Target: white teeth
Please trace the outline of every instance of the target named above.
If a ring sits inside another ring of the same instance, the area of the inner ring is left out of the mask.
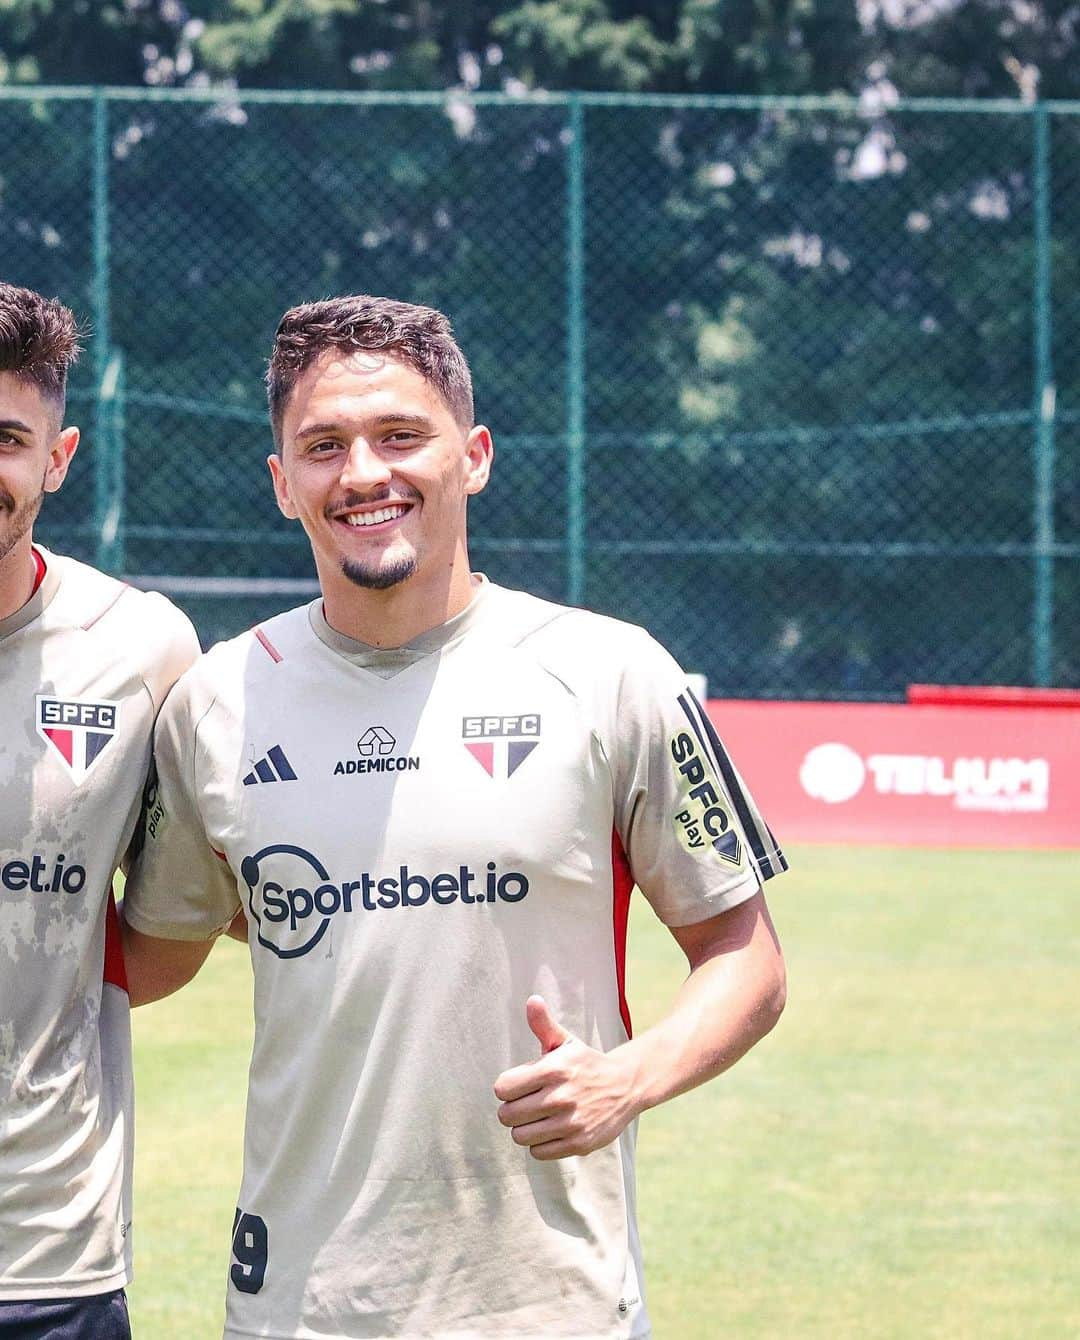
[[[352,526],[357,527],[372,526],[389,520],[404,514],[408,509],[402,505],[393,505],[370,512],[346,515],[342,519]]]

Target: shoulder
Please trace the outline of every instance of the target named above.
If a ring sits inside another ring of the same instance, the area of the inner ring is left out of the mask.
[[[151,646],[162,637],[184,637],[198,645],[191,621],[171,600],[156,591],[141,589],[75,559],[46,552],[45,561],[49,567],[55,567],[61,579],[57,598],[66,620],[87,632],[106,622],[111,632],[126,635]]]
[[[307,606],[283,612],[232,638],[219,642],[198,658],[181,677],[170,699],[170,708],[175,711],[186,710],[200,716],[217,700],[238,701],[274,682],[280,666],[294,660],[302,644],[307,623]]]
[[[91,566],[69,557],[46,553],[46,564],[56,568],[61,583],[57,596],[57,614],[64,624],[103,641],[111,653],[133,662],[157,706],[177,678],[199,656],[200,646],[191,620],[166,597],[157,592],[141,590]]]
[[[117,606],[128,600],[134,601],[141,593],[122,581],[83,562],[36,546],[44,559],[47,571],[55,573],[60,583],[54,603],[54,611],[67,623],[84,630],[89,630],[106,617],[112,615]]]
[[[492,585],[491,613],[503,636],[565,680],[582,687],[588,684],[616,685],[627,676],[635,678],[658,676],[667,682],[685,678],[671,655],[641,626],[592,611],[551,602],[514,590]]]

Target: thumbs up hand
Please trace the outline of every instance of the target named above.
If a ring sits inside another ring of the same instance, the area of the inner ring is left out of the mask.
[[[562,1027],[543,998],[534,994],[526,1002],[526,1019],[541,1048],[540,1059],[507,1070],[497,1078],[493,1091],[501,1101],[497,1115],[516,1143],[528,1147],[533,1157],[543,1161],[587,1154],[612,1142],[639,1112],[633,1093],[636,1075],[619,1047],[607,1054],[590,1047]]]

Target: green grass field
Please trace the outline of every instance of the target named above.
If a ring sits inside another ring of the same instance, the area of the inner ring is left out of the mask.
[[[641,1119],[639,1183],[650,1307],[658,1340],[802,1340],[971,1338],[975,1340],[1059,1340],[1080,1334],[1080,1165],[1077,1146],[1077,1021],[1080,1016],[1080,861],[1070,853],[923,852],[874,849],[800,848],[792,854],[793,872],[770,886],[770,901],[788,959],[790,1004],[776,1032],[727,1076]],[[135,1016],[137,1100],[136,1281],[130,1292],[136,1340],[211,1340],[220,1335],[228,1238],[239,1179],[243,1101],[251,1026],[249,967],[244,947],[228,942],[215,950],[195,985]],[[642,902],[632,921],[629,994],[638,1030],[659,1014],[682,973],[679,951]]]

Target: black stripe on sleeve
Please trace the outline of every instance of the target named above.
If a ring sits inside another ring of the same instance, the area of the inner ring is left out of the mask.
[[[758,823],[749,805],[729,757],[707,715],[690,690],[677,698],[694,731],[703,752],[719,774],[734,805],[739,822],[762,880],[767,880],[788,867],[767,826]],[[772,848],[767,847],[761,831],[763,825],[770,840]]]
[[[760,840],[765,845],[765,836],[767,841],[769,873],[767,877],[789,869],[788,864],[770,828],[762,815],[753,813],[752,818]],[[733,778],[737,778],[737,774],[722,742],[702,704],[691,693],[691,698],[702,720],[706,732],[716,751]],[[740,787],[739,795],[745,805],[745,793]]]

